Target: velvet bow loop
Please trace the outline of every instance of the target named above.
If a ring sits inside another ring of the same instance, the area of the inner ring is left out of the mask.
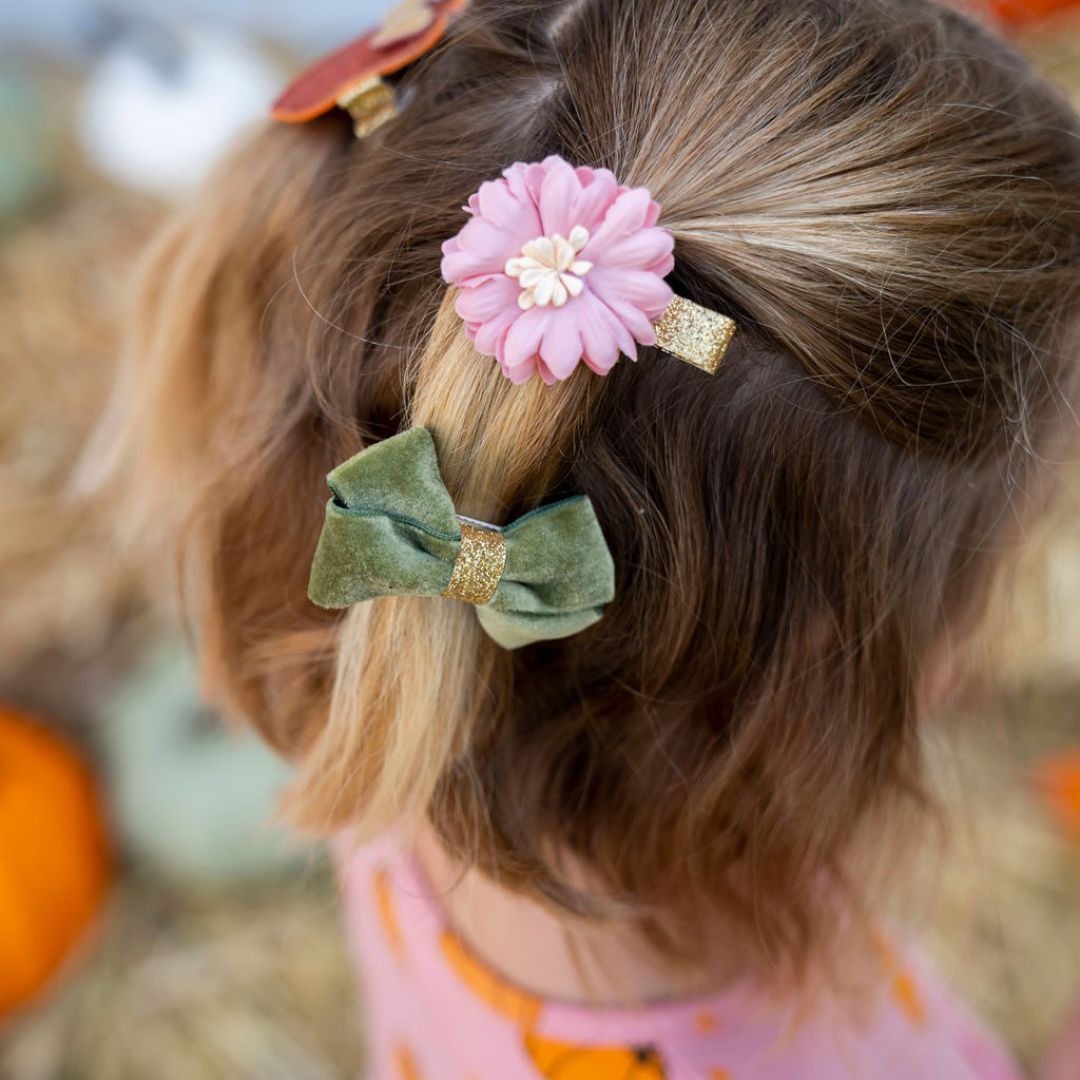
[[[332,493],[311,573],[308,596],[321,607],[340,608],[388,595],[442,596],[447,589],[462,547],[461,523],[440,474],[434,441],[426,428],[414,428],[366,449],[330,473],[328,480]],[[578,495],[533,511],[498,531],[505,541],[505,566],[493,596],[475,609],[484,629],[502,648],[513,649],[536,642],[570,637],[598,621],[614,594],[614,565],[590,499]]]

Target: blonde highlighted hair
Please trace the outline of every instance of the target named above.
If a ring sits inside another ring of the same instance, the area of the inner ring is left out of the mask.
[[[129,500],[163,551],[176,550],[211,689],[300,767],[290,810],[308,828],[377,830],[427,817],[452,852],[524,893],[584,914],[627,910],[674,952],[690,953],[708,914],[742,925],[764,957],[799,969],[859,887],[845,867],[859,830],[921,800],[917,687],[945,636],[976,617],[1011,525],[1064,429],[1075,390],[1080,237],[1080,147],[1074,115],[1009,49],[960,16],[922,0],[478,0],[436,52],[399,77],[400,117],[361,142],[340,114],[298,128],[266,127],[237,151],[151,254],[131,337],[129,405],[118,433]],[[439,245],[462,225],[461,203],[504,166],[552,153],[650,187],[676,240],[675,290],[739,320],[741,333],[714,379],[649,349],[602,380],[583,370],[558,387],[512,386],[467,342],[439,276]],[[416,423],[434,431],[444,477],[460,512],[498,522],[568,492],[591,496],[615,556],[618,595],[599,625],[572,639],[504,653],[482,634],[468,606],[434,599],[386,598],[339,615],[318,611],[304,595],[331,468],[362,447]],[[566,856],[588,867],[597,887],[586,892],[566,870]]]

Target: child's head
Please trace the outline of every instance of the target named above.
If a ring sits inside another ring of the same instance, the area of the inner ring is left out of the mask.
[[[356,140],[345,115],[260,133],[219,172],[199,205],[161,240],[147,276],[135,348],[138,392],[128,431],[135,501],[179,542],[210,685],[301,767],[292,807],[302,822],[326,830],[357,823],[372,831],[425,812],[450,848],[528,894],[587,910],[562,857],[589,868],[602,894],[685,946],[705,911],[743,922],[776,957],[804,960],[844,882],[845,858],[859,832],[919,794],[919,691],[950,639],[972,623],[1012,527],[1064,433],[1076,380],[1076,295],[1080,277],[1080,148],[1074,116],[1004,45],[928,0],[478,0],[441,46],[400,80],[401,114],[371,137]],[[676,240],[675,291],[738,320],[739,334],[714,378],[649,348],[602,379],[582,368],[564,384],[512,386],[468,341],[439,273],[441,244],[463,225],[462,202],[507,165],[551,154],[651,189]],[[328,615],[305,597],[330,469],[364,446],[415,424],[434,432],[443,477],[460,513],[500,523],[568,493],[591,496],[616,564],[616,595],[599,624],[573,638],[507,653],[483,634],[469,605],[441,599],[386,598]]]

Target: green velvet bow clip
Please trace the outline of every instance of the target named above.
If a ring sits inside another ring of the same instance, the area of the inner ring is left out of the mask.
[[[321,607],[338,609],[386,595],[441,596],[448,587],[462,541],[461,525],[439,471],[435,444],[427,428],[413,428],[366,449],[331,472],[327,480],[335,497],[328,503],[324,527],[312,566],[308,596]],[[505,540],[506,564],[493,597],[475,610],[485,631],[503,648],[513,649],[543,640],[563,639],[579,632],[601,619],[603,606],[614,597],[614,564],[589,498],[579,495],[533,511],[499,530]]]

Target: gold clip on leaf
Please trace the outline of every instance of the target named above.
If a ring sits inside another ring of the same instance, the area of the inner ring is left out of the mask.
[[[396,99],[392,90],[379,76],[374,76],[347,90],[337,99],[338,106],[347,111],[352,117],[355,135],[359,138],[368,136],[397,115]]]

